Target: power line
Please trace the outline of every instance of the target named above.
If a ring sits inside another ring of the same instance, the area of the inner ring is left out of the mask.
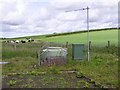
[[[89,50],[90,52],[89,47],[90,46],[89,43],[90,39],[89,32],[89,9],[91,9],[87,6],[86,8],[78,9],[66,11],[64,12],[71,12],[76,11],[87,10],[87,31],[88,29],[87,38],[88,47],[88,51],[87,56],[89,62],[90,60],[90,54]]]

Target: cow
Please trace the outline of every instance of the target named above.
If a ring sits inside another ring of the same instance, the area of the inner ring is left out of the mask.
[[[21,40],[22,43],[26,43],[26,41]]]
[[[33,42],[35,40],[32,39],[31,41]]]
[[[19,43],[19,40],[16,40],[15,43]]]
[[[13,44],[16,42],[12,40],[9,42]]]
[[[34,40],[30,38],[26,40],[28,40],[28,42],[33,42]]]

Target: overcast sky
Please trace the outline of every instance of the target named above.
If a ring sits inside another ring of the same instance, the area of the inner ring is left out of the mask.
[[[18,37],[32,35],[36,35],[47,34],[57,32],[55,33],[68,32],[82,30],[86,30],[86,10],[82,11],[65,12],[65,11],[79,9],[86,8],[87,6],[90,8],[89,13],[90,29],[101,28],[113,27],[117,27],[118,25],[118,1],[120,0],[0,0],[0,31],[1,37]]]

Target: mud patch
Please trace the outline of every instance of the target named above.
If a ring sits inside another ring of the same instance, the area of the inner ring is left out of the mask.
[[[57,74],[49,74],[45,73],[47,74],[35,75],[25,75],[27,74],[22,75],[24,74],[20,75],[22,74],[16,75],[11,75],[3,77],[2,83],[2,87],[5,88],[99,88],[99,86],[97,86],[94,82],[90,82],[90,80],[89,79],[84,77],[80,78],[77,78],[75,73],[71,73]]]

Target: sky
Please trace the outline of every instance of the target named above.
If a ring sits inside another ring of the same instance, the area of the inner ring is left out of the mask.
[[[87,30],[86,25],[87,15],[86,10],[77,11],[72,11],[74,10],[85,8],[88,6],[90,8],[89,11],[89,28],[92,29],[105,28],[118,27],[118,2],[119,0],[76,0],[0,0],[0,38],[2,37],[7,38],[20,37],[24,36],[39,35],[57,33],[68,32],[84,30]],[[71,11],[73,12],[65,12],[67,11]]]

